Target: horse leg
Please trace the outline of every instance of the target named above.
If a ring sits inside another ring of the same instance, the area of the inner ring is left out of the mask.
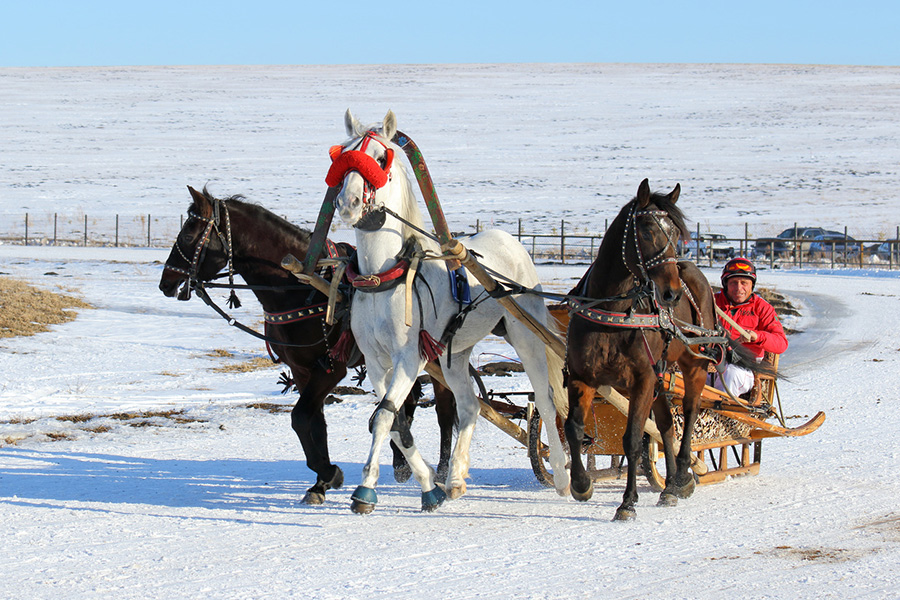
[[[583,445],[585,432],[584,417],[589,411],[596,393],[596,389],[582,381],[570,376],[568,384],[569,411],[565,422],[564,429],[571,456],[571,494],[577,501],[586,501],[591,498],[593,491],[593,482],[583,464],[580,451]]]
[[[614,520],[631,520],[636,518],[636,506],[638,498],[637,489],[637,468],[640,463],[644,429],[644,425],[649,415],[653,398],[652,393],[657,378],[651,375],[638,380],[635,385],[630,391],[630,402],[626,428],[623,438],[623,450],[627,460],[627,481],[622,503],[617,509]]]
[[[318,368],[312,370],[291,368],[296,380],[298,373],[306,375],[306,384],[302,388],[300,396],[291,413],[291,425],[298,437],[305,453],[308,467],[317,474],[316,483],[307,490],[302,502],[313,505],[323,504],[325,500],[325,492],[329,489],[339,489],[343,483],[343,473],[337,465],[332,464],[330,460],[327,439],[327,427],[324,414],[324,400],[327,395],[346,374],[346,368],[336,368],[330,373]]]
[[[392,440],[390,444],[392,452],[392,462],[395,482],[402,483],[407,481],[412,474],[412,470],[409,465],[400,447]],[[406,427],[411,427],[414,417],[414,413],[418,404],[418,400],[415,393],[411,392],[407,397],[403,405],[403,412],[405,413]]]
[[[674,425],[671,411],[662,396],[658,396],[653,405],[653,412],[656,424],[662,438],[666,469],[665,490],[659,494],[658,506],[673,506],[677,505],[678,496],[670,492],[676,470],[676,459],[674,447]]]
[[[440,451],[436,477],[439,482],[447,482],[452,445],[453,429],[457,420],[455,401],[453,394],[450,390],[439,383],[433,381],[433,387],[435,399],[435,408],[440,431]]]
[[[450,363],[454,367],[448,368],[447,359],[442,357],[441,364],[445,379],[453,392],[456,402],[456,409],[458,425],[458,431],[457,440],[450,458],[450,467],[447,482],[447,492],[451,499],[458,498],[466,493],[466,484],[465,480],[468,476],[469,466],[469,451],[475,427],[480,411],[480,405],[471,387],[468,372],[468,362],[471,349],[450,356]]]
[[[700,397],[706,378],[705,361],[700,361],[700,366],[694,365],[690,368],[682,368],[685,386],[685,394],[683,402],[684,424],[684,429],[680,447],[675,462],[676,468],[674,477],[670,485],[667,477],[666,491],[669,491],[678,498],[687,498],[692,494],[696,486],[696,481],[690,468],[691,458],[691,446],[693,430],[699,414]]]
[[[434,510],[443,500],[443,491],[435,490],[433,470],[425,462],[416,448],[411,433],[406,425],[400,399],[407,396],[414,382],[420,366],[417,356],[396,358],[391,383],[371,418],[372,444],[367,462],[363,468],[363,481],[353,494],[351,508],[354,512],[365,514],[372,511],[377,500],[375,489],[379,474],[378,454],[385,440],[390,436],[402,451],[423,491],[422,502],[422,510]]]

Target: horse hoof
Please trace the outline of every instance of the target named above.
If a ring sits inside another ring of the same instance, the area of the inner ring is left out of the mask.
[[[400,465],[394,465],[394,478],[396,482],[400,483],[404,483],[409,480],[412,474],[412,471],[410,467],[407,463],[404,463]]]
[[[690,497],[694,492],[696,485],[695,481],[691,475],[686,484],[678,486],[672,486],[672,490],[667,490],[663,493],[670,493],[678,498],[685,499]]]
[[[361,514],[369,514],[373,511],[377,502],[377,495],[374,489],[360,486],[354,492],[351,498],[351,509],[354,513]]]
[[[435,486],[431,491],[422,493],[422,512],[432,512],[438,508],[443,503],[447,497],[446,493],[438,486]]]
[[[450,486],[447,493],[450,499],[457,499],[462,496],[466,493],[466,485],[464,481],[463,483],[455,485]]]
[[[630,521],[636,519],[636,511],[633,509],[627,508],[620,506],[617,510],[615,515],[612,521]]]
[[[656,506],[667,507],[672,507],[677,506],[678,502],[678,498],[676,495],[663,491],[660,496]]]
[[[574,499],[581,502],[585,502],[589,500],[592,496],[593,492],[593,485],[589,482],[588,486],[582,491],[577,489],[577,486],[574,481],[573,481],[570,487],[571,494]]]
[[[571,492],[571,486],[567,485],[565,488],[561,489],[557,488],[556,490],[558,495],[562,497],[567,497]]]
[[[312,505],[321,505],[325,503],[325,494],[323,493],[311,490],[308,490],[305,495],[301,501],[303,504]]]
[[[344,482],[344,475],[342,471],[339,467],[335,466],[335,473],[332,478],[330,482],[328,482],[328,489],[340,489]]]

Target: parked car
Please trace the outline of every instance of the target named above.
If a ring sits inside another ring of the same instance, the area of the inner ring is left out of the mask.
[[[829,258],[846,260],[858,255],[861,250],[861,243],[849,236],[835,232],[828,232],[816,236],[809,245],[809,256],[810,260]]]
[[[707,245],[702,235],[698,241],[695,233],[691,233],[691,241],[685,242],[679,239],[678,248],[678,252],[679,256],[696,260],[707,255]]]
[[[799,251],[801,255],[808,253],[810,243],[816,236],[828,234],[844,235],[839,232],[830,231],[819,227],[793,227],[783,231],[773,238],[760,238],[755,241],[753,252],[754,258],[768,258],[774,253],[775,258],[788,258],[794,255],[796,239],[800,242]]]
[[[881,262],[896,264],[900,264],[900,239],[891,239],[866,248],[866,253],[874,258],[874,260]]]
[[[737,250],[733,244],[722,234],[710,233],[701,235],[701,240],[706,242],[708,252],[712,252],[713,259],[718,260],[728,260],[736,256]]]

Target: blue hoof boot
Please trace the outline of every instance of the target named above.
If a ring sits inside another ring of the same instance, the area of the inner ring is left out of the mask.
[[[377,502],[377,495],[375,489],[358,486],[351,497],[351,510],[358,514],[368,514],[373,511]]]
[[[422,493],[422,512],[431,512],[437,509],[446,499],[446,494],[440,487],[436,486],[430,491]]]

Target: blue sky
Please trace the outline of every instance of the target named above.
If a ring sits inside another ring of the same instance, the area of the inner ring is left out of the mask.
[[[34,0],[5,3],[0,15],[0,67],[161,65],[577,62],[758,63],[900,65],[900,7],[895,0],[817,1],[770,1],[626,0],[585,2],[458,0],[398,2],[344,0],[290,1],[260,0],[255,2],[153,0],[146,2],[91,0]]]

